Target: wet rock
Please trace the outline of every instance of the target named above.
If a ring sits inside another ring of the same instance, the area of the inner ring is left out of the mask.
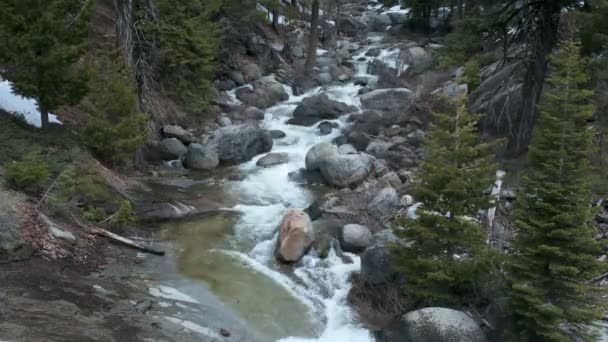
[[[357,154],[341,155],[337,154],[333,156],[320,165],[321,174],[328,184],[338,187],[348,187],[357,186],[371,175],[373,171],[373,157],[366,154]]]
[[[391,113],[397,111],[402,114],[407,112],[413,103],[414,95],[412,91],[406,88],[395,88],[391,89],[381,89],[372,91],[361,96],[361,101],[363,109],[379,110],[377,111]]]
[[[236,70],[228,73],[228,78],[234,82],[237,86],[241,86],[245,84],[245,77],[242,71],[238,71]]]
[[[446,308],[434,307],[429,307],[410,312],[403,316],[402,321],[402,340],[448,342],[456,341],[463,342],[485,342],[487,340],[478,322],[477,322],[464,312]]]
[[[282,131],[278,130],[270,130],[271,137],[274,139],[280,139],[286,137],[286,133]]]
[[[347,136],[343,135],[341,135],[332,140],[332,143],[338,146],[340,146],[348,143],[347,139],[348,140]]]
[[[348,224],[343,227],[341,237],[342,246],[344,251],[356,253],[362,252],[366,248],[371,245],[372,241],[372,234],[368,227],[356,224]]]
[[[244,79],[245,83],[249,83],[258,80],[262,77],[262,73],[261,69],[257,64],[253,63],[247,63],[242,66],[242,70],[244,77]]]
[[[288,175],[289,180],[295,183],[303,185],[321,185],[325,183],[320,171],[316,170],[312,171],[309,171],[305,169],[301,169],[290,173]]]
[[[217,151],[218,157],[221,163],[230,164],[236,164],[250,160],[256,155],[270,151],[273,145],[273,141],[269,131],[253,125],[231,125],[233,126],[224,127],[214,132],[211,138],[211,142],[217,147]]]
[[[333,157],[338,155],[338,151],[335,145],[327,143],[319,143],[311,148],[307,153],[305,158],[305,162],[306,170],[310,171],[319,170],[322,164]]]
[[[272,76],[266,76],[252,83],[253,89],[246,87],[240,88],[235,92],[238,99],[247,104],[256,107],[264,109],[264,108],[268,108],[278,103],[278,102],[287,100],[289,97],[282,85]]]
[[[294,117],[287,122],[291,124],[306,126],[311,126],[317,122],[324,120],[333,120],[338,118],[342,115],[357,111],[356,107],[337,101],[330,99],[327,94],[321,94],[306,98],[296,108],[293,114]]]
[[[377,32],[384,32],[388,26],[392,25],[392,21],[390,17],[386,14],[379,14],[371,13],[364,19],[367,23],[370,31]]]
[[[244,110],[243,115],[246,119],[257,120],[263,120],[265,115],[264,111],[258,108],[253,106],[249,106]]]
[[[359,151],[365,151],[367,147],[371,141],[370,137],[362,132],[358,131],[352,131],[348,134],[347,138],[347,142],[353,146]]]
[[[333,123],[328,121],[323,121],[325,122],[321,122],[317,127],[318,130],[320,135],[326,135],[331,134],[334,125]]]
[[[327,72],[325,72],[317,75],[316,78],[317,82],[321,85],[325,85],[331,83],[333,80],[333,78],[331,74]]]
[[[230,331],[226,330],[228,329],[221,328],[220,331],[220,335],[224,337],[230,337],[231,335]]]
[[[188,151],[187,147],[177,138],[168,138],[162,140],[160,145],[160,149],[161,155],[164,160],[169,160],[178,159],[185,155]]]
[[[374,198],[369,205],[368,209],[372,215],[382,222],[387,222],[393,218],[397,210],[399,203],[399,198],[396,190],[392,187],[388,187],[381,190]]]
[[[176,138],[180,140],[183,144],[189,144],[193,142],[194,138],[191,133],[186,130],[180,126],[174,125],[168,125],[163,127],[162,132],[165,137],[170,138]]]
[[[339,154],[347,155],[348,154],[356,154],[357,152],[357,151],[352,145],[348,144],[342,144],[344,145],[340,145],[338,149]]]
[[[162,222],[189,218],[221,212],[221,206],[217,203],[204,198],[198,198],[187,200],[177,200],[165,202],[159,202],[155,200],[147,200],[135,203],[135,212],[140,221],[145,222]]]
[[[256,164],[258,166],[264,167],[268,167],[276,165],[283,164],[288,162],[289,158],[287,153],[270,153],[265,156],[259,159]]]
[[[225,115],[221,115],[217,120],[218,124],[222,127],[224,127],[232,125],[232,120],[228,117]]]
[[[276,258],[281,262],[288,263],[295,262],[301,259],[308,251],[311,247],[314,240],[314,230],[309,215],[300,210],[290,210],[283,218],[279,228],[279,234],[276,246],[275,253]]]
[[[207,145],[203,145],[195,143],[188,146],[188,151],[185,158],[185,163],[188,168],[196,170],[211,170],[216,168],[219,164],[219,158],[217,152],[217,147],[211,144]]]

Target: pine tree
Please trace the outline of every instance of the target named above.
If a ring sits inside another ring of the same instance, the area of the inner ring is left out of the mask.
[[[539,107],[541,113],[529,151],[529,168],[522,180],[514,213],[518,233],[514,245],[514,252],[508,273],[511,309],[515,319],[516,331],[521,340],[539,338],[546,341],[571,341],[559,328],[562,323],[584,324],[600,317],[594,292],[598,288],[586,282],[599,271],[596,256],[600,254],[599,244],[593,239],[594,230],[591,224],[593,210],[590,204],[591,200],[589,156],[593,133],[588,127],[587,119],[592,115],[594,109],[590,101],[593,92],[584,88],[589,80],[579,56],[580,46],[571,39],[562,43],[558,50],[550,58],[551,72],[546,83],[543,102]]]
[[[398,223],[406,229],[394,228],[395,234],[410,242],[409,246],[394,249],[398,269],[404,279],[404,291],[415,306],[438,305],[455,305],[478,301],[474,292],[481,274],[488,272],[489,261],[483,228],[475,219],[480,211],[491,207],[491,199],[487,190],[493,185],[496,166],[491,159],[492,144],[482,142],[477,133],[477,117],[467,112],[465,104],[460,104],[449,114],[434,114],[434,123],[429,130],[424,146],[425,154],[416,177],[419,181],[414,190],[414,196],[423,206],[417,210],[417,219],[406,219]]]
[[[63,105],[73,105],[78,103],[86,93],[87,76],[78,62],[85,49],[86,36],[88,35],[92,0],[0,0],[0,54],[0,76],[12,82],[14,91],[23,96],[36,99],[41,113],[42,128],[48,126],[48,112],[54,110]]]

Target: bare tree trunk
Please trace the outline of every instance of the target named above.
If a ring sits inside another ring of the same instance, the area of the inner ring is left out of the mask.
[[[463,19],[464,13],[463,7],[464,5],[464,0],[458,0],[458,15],[459,19]]]
[[[40,108],[41,120],[41,128],[44,130],[49,128],[49,115],[48,110],[41,106]]]
[[[278,27],[279,23],[278,16],[276,9],[273,9],[272,12],[272,26],[276,33],[277,31],[278,33]]]
[[[313,75],[313,71],[316,61],[317,49],[318,35],[319,13],[319,0],[313,0],[311,14],[311,20],[310,37],[308,49],[308,53],[305,65],[305,72],[306,76],[310,77]]]

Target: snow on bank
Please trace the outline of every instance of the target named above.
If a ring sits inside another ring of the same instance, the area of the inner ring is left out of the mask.
[[[29,124],[37,127],[41,127],[41,120],[39,111],[35,100],[29,99],[13,93],[11,83],[0,78],[0,108],[10,113],[22,115]],[[49,120],[52,122],[61,124],[61,123],[54,114],[49,114]]]

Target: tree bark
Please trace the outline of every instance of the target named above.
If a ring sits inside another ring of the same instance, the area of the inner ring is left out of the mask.
[[[276,33],[277,31],[278,33],[278,27],[279,23],[277,11],[274,8],[272,11],[272,26]]]
[[[49,128],[49,115],[48,110],[43,107],[40,107],[41,123],[41,127],[43,130]]]
[[[528,41],[528,45],[529,55],[526,64],[526,71],[522,88],[522,105],[520,110],[512,121],[514,125],[511,130],[511,134],[506,151],[508,156],[517,156],[525,152],[531,140],[534,125],[538,116],[537,105],[542,95],[544,82],[547,70],[547,56],[550,54],[556,43],[561,7],[554,1],[543,1],[539,6],[535,27],[526,28],[531,35]]]
[[[319,6],[320,8],[319,0],[313,0],[311,12],[311,23],[309,44],[308,49],[308,53],[305,65],[305,72],[306,76],[310,77],[313,75],[313,71],[316,61],[317,49],[318,35],[319,13]]]

